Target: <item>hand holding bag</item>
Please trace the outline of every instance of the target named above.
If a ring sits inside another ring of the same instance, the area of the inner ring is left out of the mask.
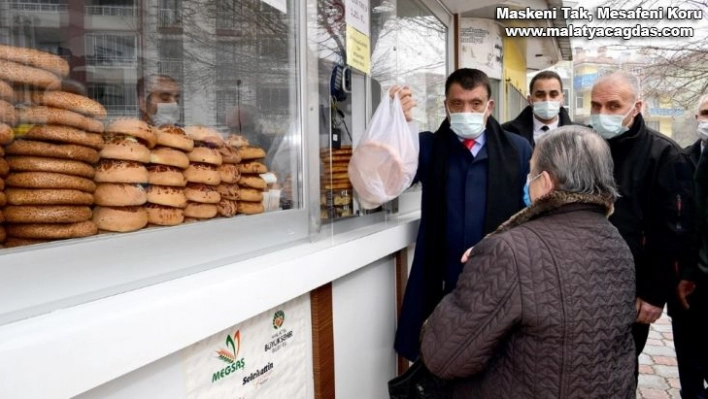
[[[349,178],[358,196],[360,205],[365,209],[373,209],[397,197],[410,186],[416,174],[418,165],[419,141],[418,137],[409,127],[404,115],[400,99],[397,94],[392,101],[391,96],[385,95],[372,118],[371,122],[352,154],[348,168]]]

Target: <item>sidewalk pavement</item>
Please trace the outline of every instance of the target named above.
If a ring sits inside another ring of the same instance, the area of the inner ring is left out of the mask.
[[[661,318],[652,324],[648,340],[643,352],[639,358],[639,381],[636,399],[680,399],[680,390],[677,364],[670,318],[665,312]]]

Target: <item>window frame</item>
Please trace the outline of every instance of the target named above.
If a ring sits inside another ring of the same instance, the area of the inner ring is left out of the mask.
[[[289,3],[288,12],[296,13],[293,18],[295,36],[290,38],[295,48],[292,54],[293,75],[299,79],[291,93],[292,106],[296,109],[291,118],[291,133],[300,147],[299,153],[293,159],[294,186],[294,195],[300,208],[269,212],[263,214],[210,220],[206,222],[184,224],[176,226],[148,228],[129,233],[110,233],[72,240],[60,240],[39,245],[0,249],[0,325],[16,321],[167,281],[218,267],[308,241],[313,234],[308,197],[320,199],[318,195],[310,195],[307,190],[319,188],[307,185],[305,176],[311,175],[303,151],[318,154],[311,149],[318,144],[316,132],[307,127],[308,99],[314,95],[305,92],[306,82],[306,35],[300,27],[306,26],[306,4],[294,0]],[[96,31],[91,34],[113,36],[113,32]],[[137,46],[139,37],[133,34]],[[120,36],[132,35],[115,32]],[[134,55],[140,56],[137,47]]]

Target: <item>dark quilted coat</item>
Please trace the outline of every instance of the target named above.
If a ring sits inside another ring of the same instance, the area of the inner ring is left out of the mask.
[[[635,356],[631,327],[635,319],[635,278],[632,254],[617,230],[606,218],[613,205],[595,196],[555,192],[518,213],[475,247],[454,291],[445,297],[426,322],[421,333],[421,357],[433,374],[453,381],[454,397],[465,398],[523,399],[540,398],[581,399],[604,398],[635,398],[634,366]]]

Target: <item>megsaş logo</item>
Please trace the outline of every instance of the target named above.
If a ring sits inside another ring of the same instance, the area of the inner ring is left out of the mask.
[[[216,351],[218,359],[228,364],[227,366],[218,371],[213,373],[212,379],[212,383],[214,383],[221,379],[229,376],[238,370],[242,370],[245,366],[245,358],[237,359],[240,351],[240,330],[237,330],[233,335],[229,334],[225,340],[226,349],[222,348]]]

